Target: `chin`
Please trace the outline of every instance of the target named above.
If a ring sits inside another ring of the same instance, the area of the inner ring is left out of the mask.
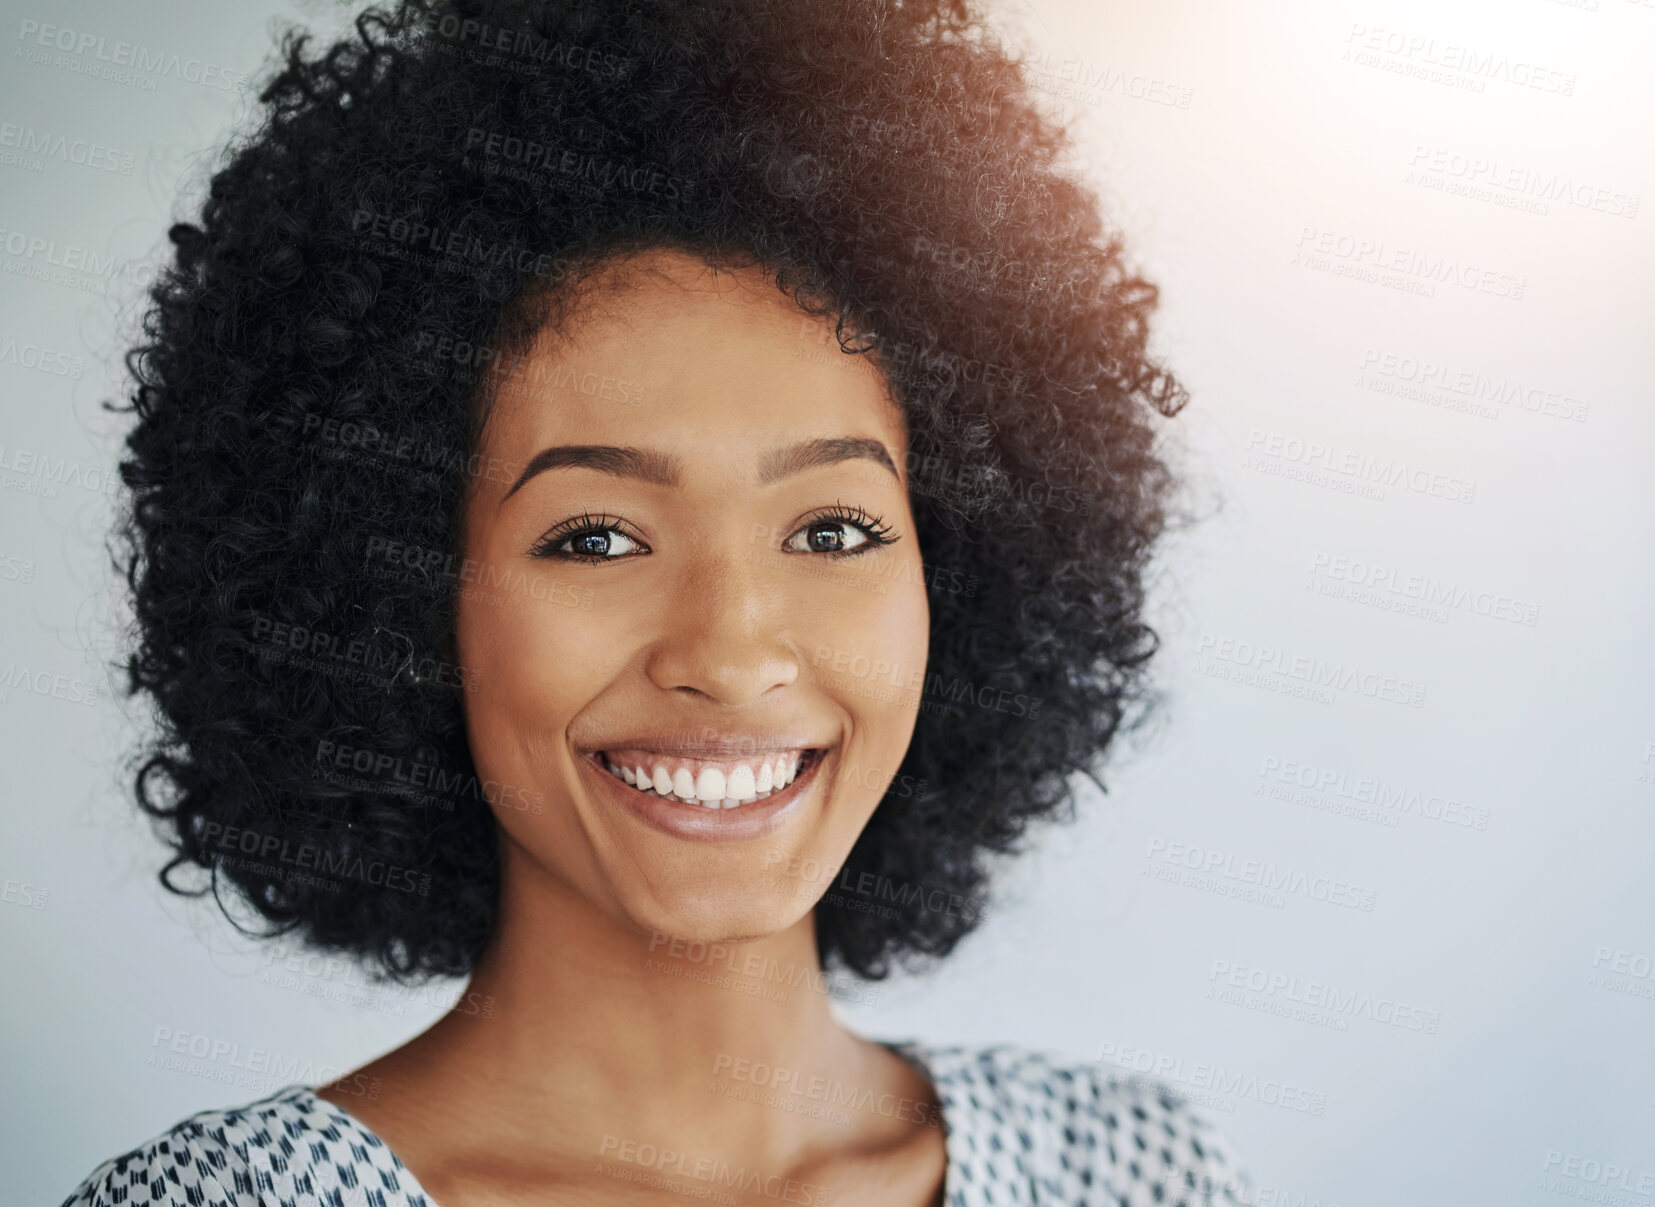
[[[633,922],[654,942],[661,936],[696,943],[735,945],[762,941],[787,931],[809,918],[811,902],[766,901],[756,902],[726,886],[710,887],[703,893],[684,895],[670,902],[656,901],[637,911],[631,911]]]

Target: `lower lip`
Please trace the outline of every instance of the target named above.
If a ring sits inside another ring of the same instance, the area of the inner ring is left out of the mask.
[[[741,841],[764,837],[778,830],[807,805],[813,794],[819,772],[831,751],[822,751],[786,788],[769,796],[729,809],[715,809],[640,792],[609,773],[593,754],[580,760],[598,782],[599,798],[611,801],[651,828],[671,836],[692,841],[713,842]]]

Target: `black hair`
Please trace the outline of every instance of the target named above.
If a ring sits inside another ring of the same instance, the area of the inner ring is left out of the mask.
[[[290,31],[259,92],[263,119],[229,147],[197,217],[172,227],[173,260],[151,288],[141,343],[127,355],[133,380],[118,558],[131,592],[136,639],[125,673],[154,703],[160,725],[139,756],[135,793],[174,849],[160,879],[173,892],[236,891],[277,932],[356,957],[393,978],[467,974],[492,931],[497,909],[496,807],[536,807],[478,779],[462,725],[468,681],[452,660],[460,516],[490,372],[600,264],[650,246],[686,247],[714,263],[758,263],[808,313],[842,316],[832,355],[876,352],[910,428],[910,489],[933,615],[924,703],[910,750],[836,881],[843,887],[815,910],[822,960],[877,979],[899,958],[946,955],[981,919],[992,854],[1015,851],[1031,820],[1072,814],[1074,776],[1097,777],[1112,739],[1147,713],[1146,664],[1157,642],[1142,616],[1146,563],[1167,522],[1172,476],[1154,448],[1158,416],[1176,413],[1187,395],[1145,347],[1157,290],[1129,267],[1093,193],[1066,162],[1068,133],[1037,107],[1019,62],[964,0],[409,0],[364,12],[335,45]]]

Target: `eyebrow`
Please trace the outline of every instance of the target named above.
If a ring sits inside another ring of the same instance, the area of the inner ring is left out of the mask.
[[[679,457],[649,449],[604,445],[563,445],[546,448],[535,455],[501,500],[501,504],[536,475],[553,468],[584,467],[621,478],[628,478],[668,487],[680,486],[682,461]],[[851,437],[813,438],[766,452],[759,461],[759,485],[769,485],[803,471],[858,459],[870,460],[883,467],[901,485],[901,476],[887,448],[877,440]]]

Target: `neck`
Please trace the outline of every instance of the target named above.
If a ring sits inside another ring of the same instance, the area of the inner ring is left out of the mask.
[[[434,1096],[482,1124],[498,1140],[513,1136],[543,1148],[550,1134],[570,1137],[570,1156],[595,1158],[592,1120],[614,1120],[596,1146],[633,1141],[716,1158],[740,1150],[783,1167],[827,1134],[844,1138],[847,1128],[796,1110],[763,1108],[750,1099],[768,1098],[806,1107],[825,1104],[805,1094],[814,1077],[855,1094],[890,1087],[895,1059],[890,1053],[847,1032],[834,1017],[821,973],[811,914],[782,932],[757,938],[701,942],[650,934],[605,913],[550,877],[508,839],[502,842],[501,898],[496,929],[456,1009],[398,1053],[388,1073],[428,1102]]]

